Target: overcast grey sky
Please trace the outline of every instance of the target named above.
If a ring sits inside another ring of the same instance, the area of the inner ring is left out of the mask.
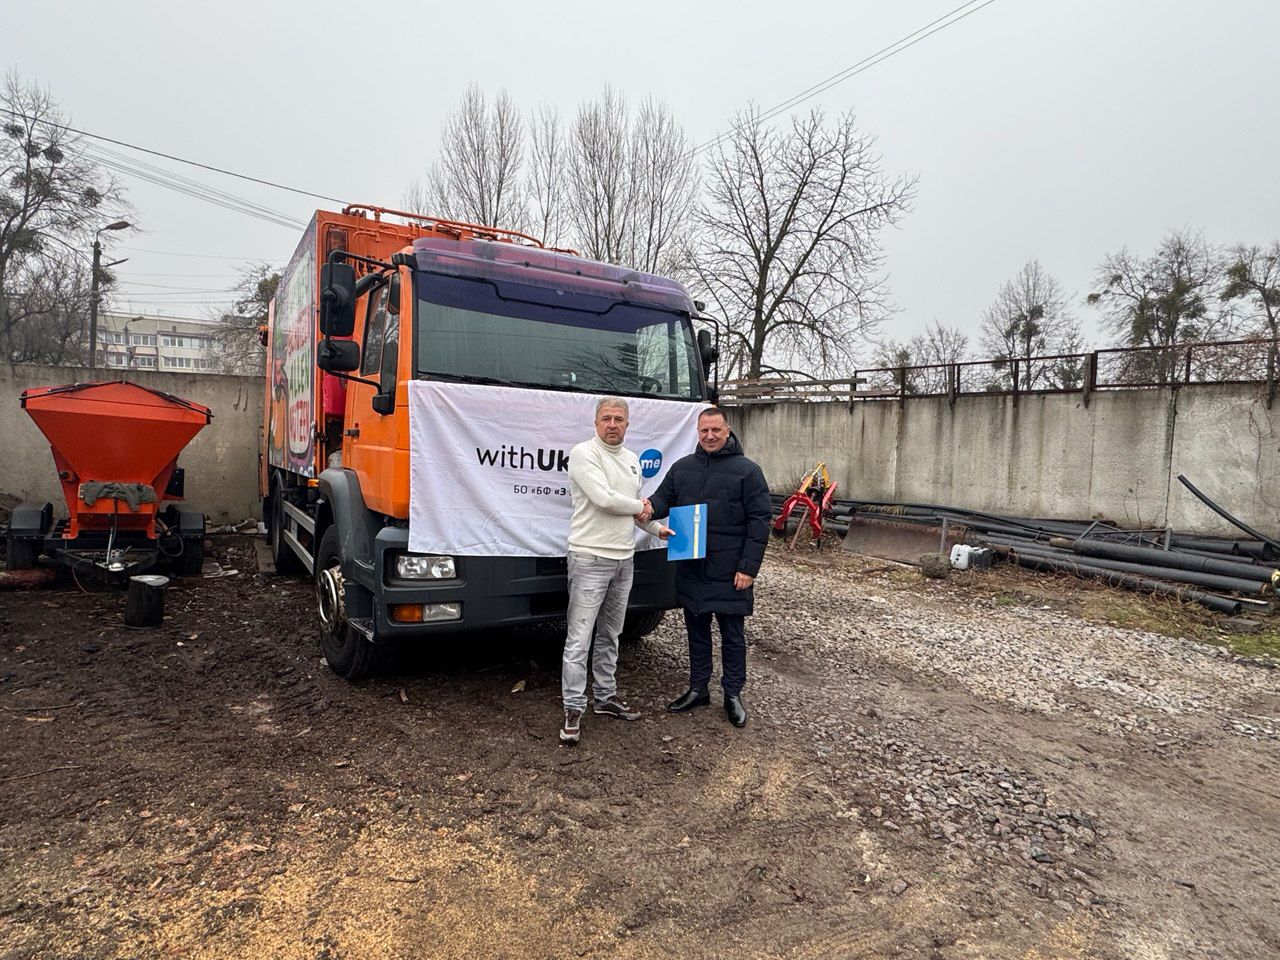
[[[733,3],[601,3],[369,4],[239,2],[87,4],[45,0],[5,11],[0,64],[48,87],[75,124],[89,131],[343,199],[398,206],[407,180],[420,176],[432,160],[443,117],[473,80],[490,93],[504,86],[522,108],[551,102],[568,115],[609,82],[636,101],[649,93],[666,100],[696,143],[715,137],[732,113],[753,101],[767,108],[856,62],[959,5],[960,0]],[[1275,41],[1280,32],[1280,5],[1257,1],[997,0],[994,4],[810,101],[833,114],[850,108],[878,139],[886,170],[920,175],[914,212],[885,238],[896,315],[883,332],[908,337],[934,318],[976,334],[980,312],[1026,260],[1035,256],[1072,291],[1091,335],[1095,317],[1082,303],[1098,260],[1124,245],[1145,252],[1171,227],[1202,228],[1213,241],[1263,243],[1280,238],[1280,196],[1275,176],[1280,150]],[[122,239],[120,278],[135,308],[201,317],[235,277],[236,258],[285,260],[298,240],[295,232],[125,177],[139,231]],[[304,220],[315,207],[309,199],[150,158],[142,158]]]

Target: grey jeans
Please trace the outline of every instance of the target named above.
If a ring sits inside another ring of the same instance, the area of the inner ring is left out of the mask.
[[[586,710],[587,661],[592,647],[593,627],[595,632],[594,653],[591,657],[594,694],[597,702],[616,696],[615,674],[618,656],[618,641],[624,620],[633,578],[633,559],[612,560],[588,554],[570,551],[567,559],[569,594],[566,637],[562,667],[562,695],[565,709]]]

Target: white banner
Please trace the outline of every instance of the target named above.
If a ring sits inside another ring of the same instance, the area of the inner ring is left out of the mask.
[[[408,383],[411,462],[409,548],[412,552],[483,556],[565,556],[572,505],[568,472],[568,453],[573,446],[593,436],[596,395],[519,388],[413,380]],[[624,444],[641,458],[642,497],[654,492],[671,463],[696,449],[696,417],[707,404],[627,397],[631,416]],[[656,548],[659,541],[637,530],[637,548]]]

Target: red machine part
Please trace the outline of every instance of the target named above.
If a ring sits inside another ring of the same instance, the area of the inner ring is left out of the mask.
[[[791,514],[798,506],[805,509],[804,519],[808,522],[814,540],[819,541],[822,535],[822,517],[828,511],[839,482],[826,482],[828,478],[823,464],[819,463],[815,470],[806,476],[801,485],[801,489],[790,495],[783,503],[772,525],[774,531],[779,533],[785,530],[787,522]]]
[[[155,538],[155,521],[161,500],[179,498],[164,496],[180,452],[213,417],[208,407],[162,392],[122,380],[27,389],[20,402],[49,442],[70,517],[63,537],[73,540],[83,532],[109,529],[114,521],[118,530],[144,531],[149,538]],[[140,504],[136,512],[111,497],[98,498],[91,507],[82,496],[82,484],[93,481],[148,485],[155,493],[155,502]]]

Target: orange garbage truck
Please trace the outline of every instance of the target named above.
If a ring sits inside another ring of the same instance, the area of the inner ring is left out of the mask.
[[[643,496],[653,491],[672,462],[696,447],[696,417],[715,395],[707,374],[717,354],[709,320],[679,282],[550,248],[519,232],[358,205],[336,212],[316,211],[281,278],[265,332],[267,359],[260,481],[267,536],[278,573],[308,573],[316,588],[321,652],[334,672],[351,680],[376,670],[395,646],[562,618],[567,608],[566,539],[571,511],[567,459],[573,445],[594,435],[595,404],[604,396],[624,398],[631,413],[626,444],[639,454]],[[635,578],[624,636],[635,638],[652,630],[675,603],[673,576],[661,544],[637,527]]]

